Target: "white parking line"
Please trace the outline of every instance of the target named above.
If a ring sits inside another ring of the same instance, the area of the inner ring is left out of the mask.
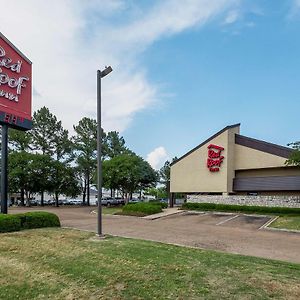
[[[240,216],[238,215],[236,215],[230,218],[220,222],[216,224],[217,226],[225,223],[226,222],[227,222],[236,218]]]
[[[260,227],[259,230],[267,228],[269,225],[279,218],[279,216],[275,216],[277,217],[274,217],[269,220]]]

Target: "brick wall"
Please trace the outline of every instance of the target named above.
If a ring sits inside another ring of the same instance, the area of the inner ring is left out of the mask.
[[[198,203],[206,203],[227,204],[255,206],[281,207],[285,207],[300,208],[300,196],[264,196],[230,195],[226,196],[218,195],[187,195],[187,202]]]

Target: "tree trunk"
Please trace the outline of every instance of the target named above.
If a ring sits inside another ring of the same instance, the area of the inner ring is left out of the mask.
[[[21,190],[21,201],[20,199],[21,203],[21,206],[24,206],[25,204],[25,200],[24,202],[25,196],[25,192],[23,188]]]
[[[26,191],[26,207],[30,207],[30,204],[29,195],[28,191]]]
[[[88,172],[87,177],[87,205],[90,206],[90,175]]]
[[[41,194],[41,206],[44,206],[44,191],[42,191]]]
[[[86,199],[86,177],[84,180],[83,196],[83,205],[85,205]]]
[[[59,195],[58,192],[55,192],[55,206],[58,207],[59,207],[58,200]]]

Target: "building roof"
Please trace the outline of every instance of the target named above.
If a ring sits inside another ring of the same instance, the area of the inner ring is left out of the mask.
[[[278,156],[286,158],[288,158],[293,151],[293,149],[286,147],[280,145],[274,144],[260,140],[255,139],[237,134],[235,134],[235,144],[238,144],[244,146],[264,152]],[[204,145],[209,142],[222,133],[229,129],[240,126],[240,123],[236,124],[227,126],[206,140],[173,162],[169,165],[171,166],[175,164],[192,153],[193,152],[197,150]]]
[[[32,64],[32,63],[19,49],[15,46],[0,32],[0,38],[1,38],[15,50],[20,56],[30,64]]]
[[[240,125],[240,123],[236,123],[238,124],[235,124],[227,126],[209,138],[191,150],[179,158],[175,161],[170,164],[170,166],[174,165],[175,164],[192,153],[193,152],[197,150],[204,145],[212,140],[216,137],[229,129],[237,127],[241,126]]]
[[[255,139],[237,134],[235,136],[235,144],[237,144],[251,148],[257,150],[285,158],[289,158],[289,157],[293,151],[293,149],[286,147],[280,145],[274,144],[260,140]]]

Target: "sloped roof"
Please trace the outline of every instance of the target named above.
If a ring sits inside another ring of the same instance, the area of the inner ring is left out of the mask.
[[[179,158],[175,161],[170,164],[170,166],[174,165],[175,164],[192,153],[193,152],[197,150],[207,143],[214,139],[216,137],[229,129],[237,127],[241,126],[240,125],[240,123],[236,123],[238,124],[235,124],[227,126],[209,138],[191,150]]]
[[[250,148],[264,152],[278,156],[282,157],[287,158],[290,156],[293,151],[293,149],[279,145],[255,139],[237,134],[235,136],[235,144],[241,145]]]

